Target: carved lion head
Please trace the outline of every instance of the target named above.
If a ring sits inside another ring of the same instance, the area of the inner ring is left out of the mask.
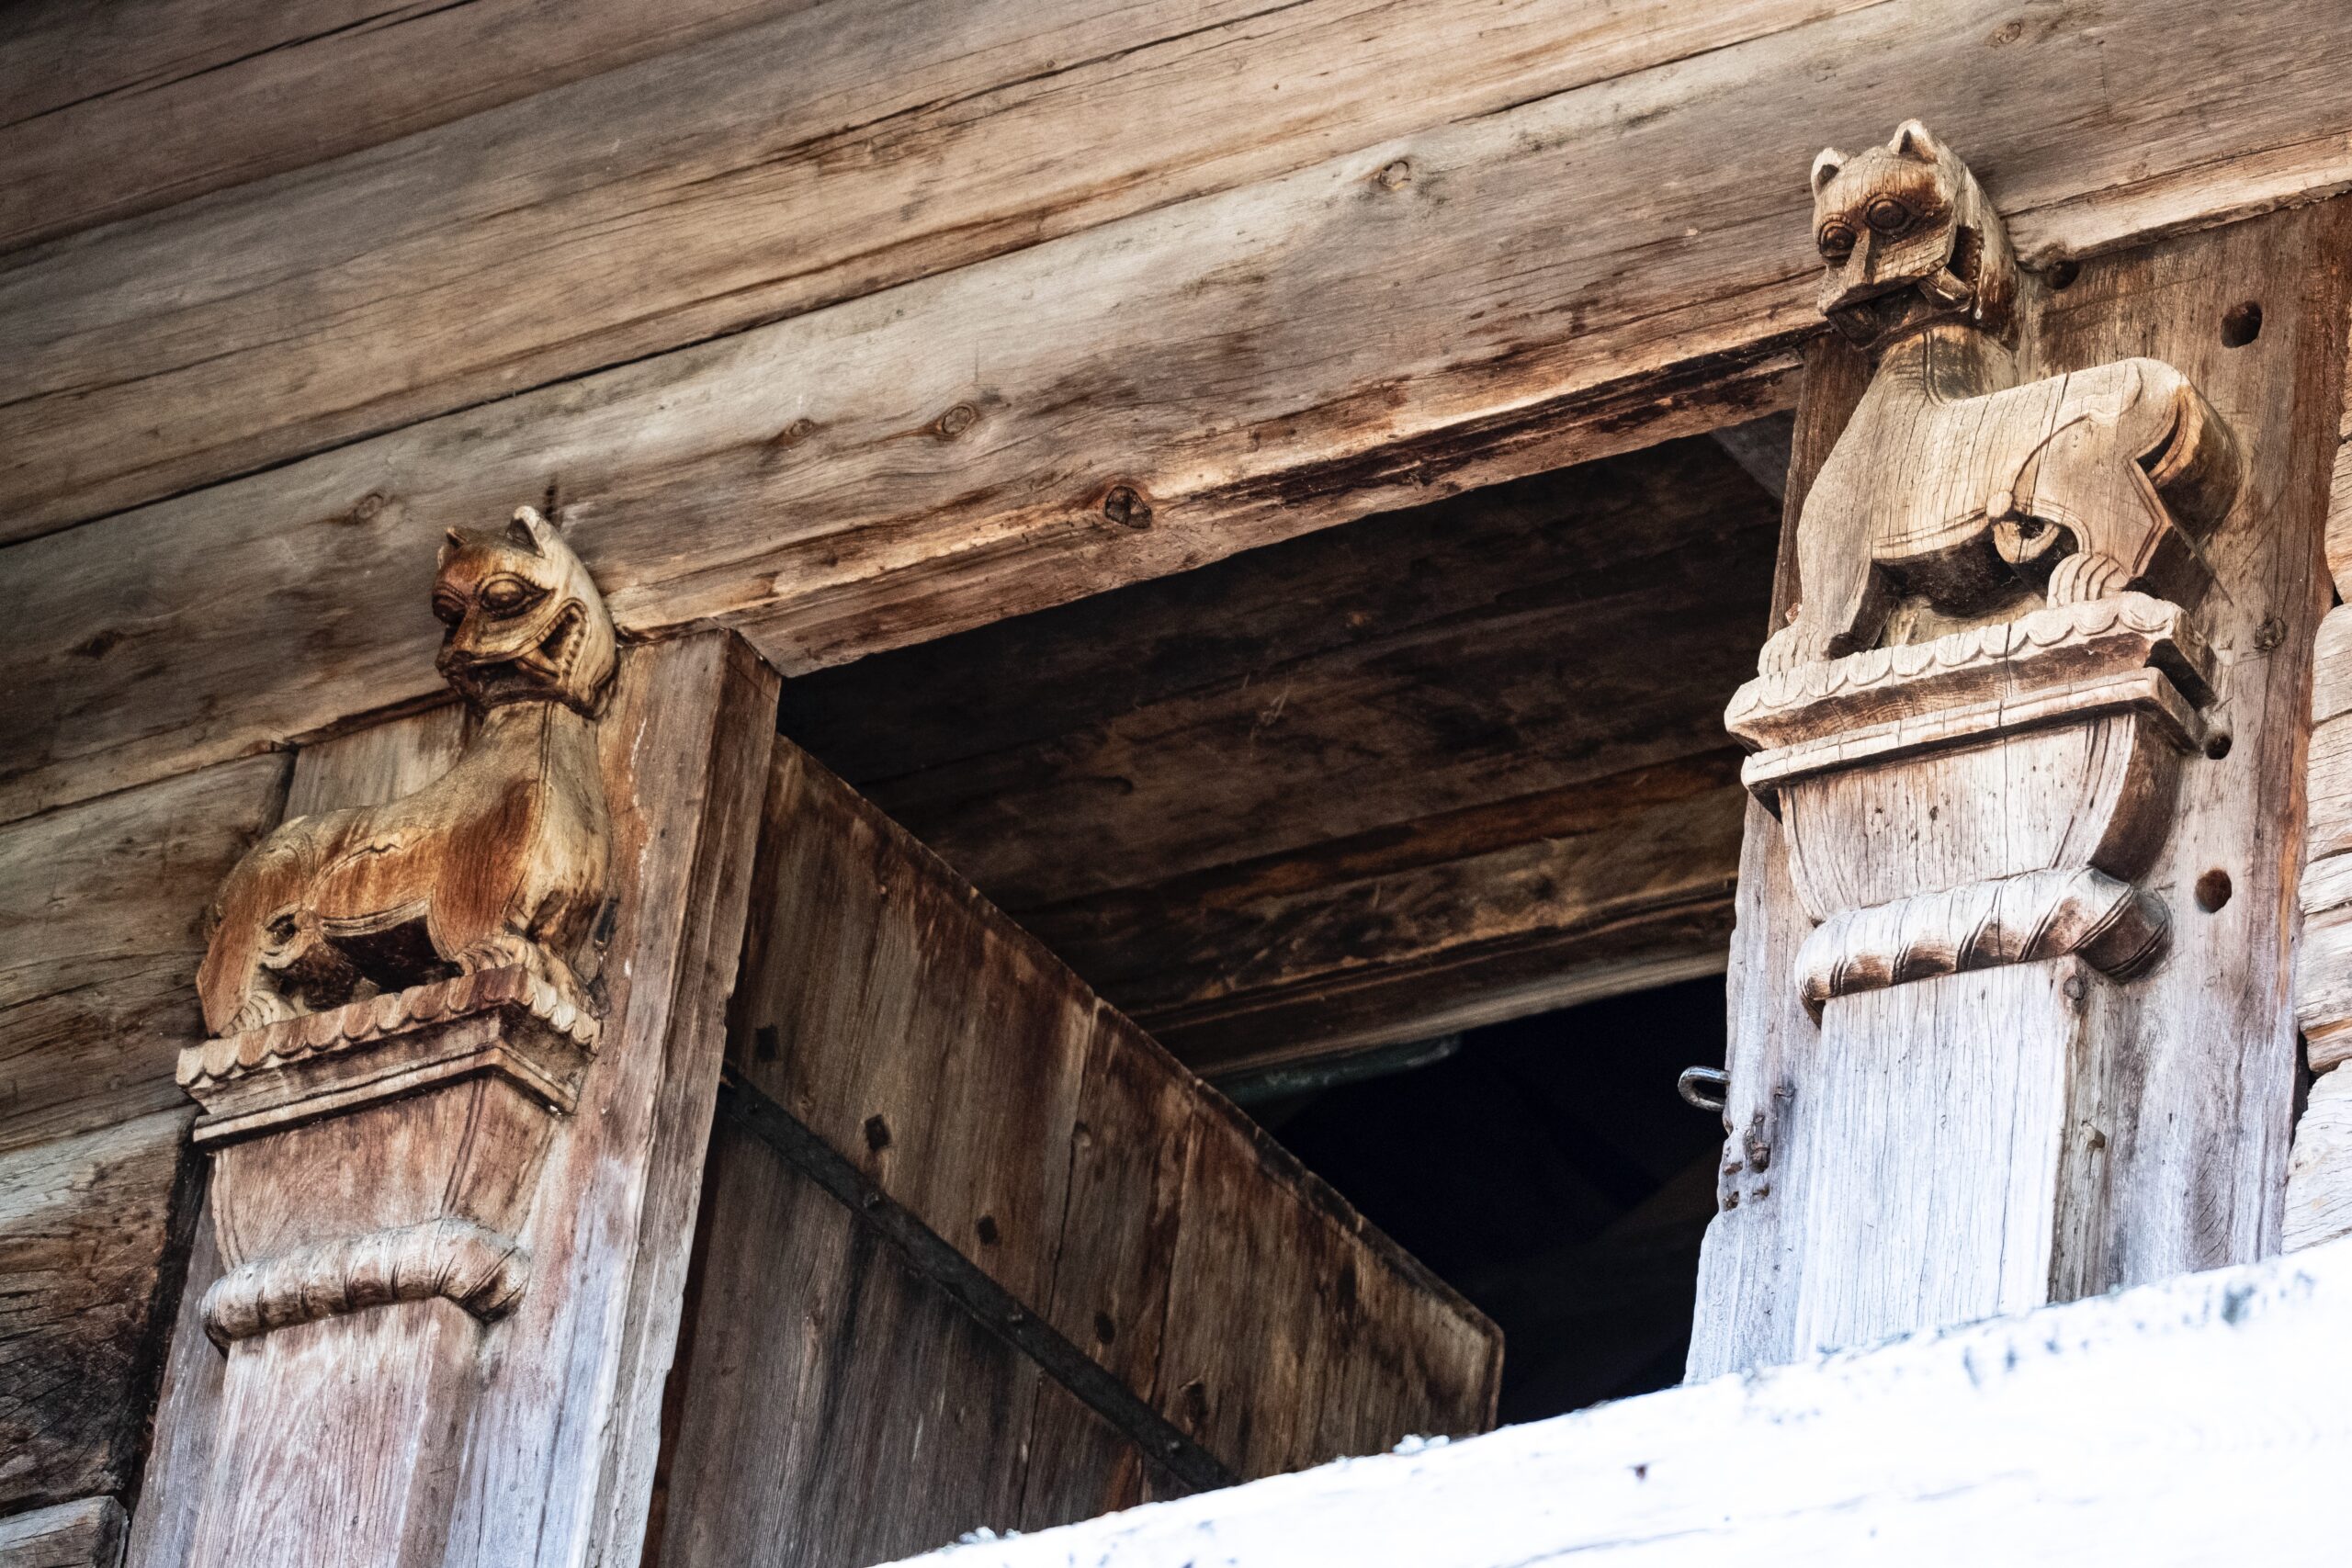
[[[1812,168],[1815,242],[1826,269],[1820,298],[1821,311],[1850,339],[1870,345],[1935,320],[1961,317],[1998,336],[2008,334],[2015,288],[2015,262],[2001,221],[1969,169],[1917,120],[1904,122],[1888,142],[1850,157],[1832,148],[1820,152]]]
[[[600,709],[616,670],[616,637],[600,594],[581,561],[536,509],[520,507],[503,533],[481,536],[450,530],[440,553],[433,599],[434,613],[447,627],[435,666],[450,685],[481,708],[518,701],[558,700],[591,716]]]

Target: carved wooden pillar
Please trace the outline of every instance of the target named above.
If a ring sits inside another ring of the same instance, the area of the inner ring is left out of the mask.
[[[1857,158],[1825,152],[1814,175],[1824,310],[1844,338],[1813,353],[1792,484],[1780,626],[1727,712],[1754,795],[1732,966],[1732,1058],[1719,1213],[1707,1240],[1690,1371],[1694,1377],[2015,1309],[2275,1250],[2294,1061],[2288,988],[2304,670],[2324,587],[2313,568],[2343,347],[2342,212],[2318,209],[2039,276],[2017,269],[2000,219],[1964,165],[1916,123]]]
[[[211,1343],[177,1338],[131,1561],[153,1568],[634,1562],[650,1495],[662,1381],[671,1356],[775,716],[775,677],[733,638],[715,634],[620,653],[593,584],[559,536],[526,509],[503,536],[452,538],[435,584],[435,609],[449,626],[440,666],[475,714],[462,754],[420,769],[387,746],[382,769],[423,787],[288,819],[225,884],[199,987],[214,1038],[183,1053],[179,1078],[204,1108],[195,1136],[212,1159],[209,1207],[222,1271],[191,1321]]]

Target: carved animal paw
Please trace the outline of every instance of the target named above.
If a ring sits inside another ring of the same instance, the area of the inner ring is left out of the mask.
[[[1819,656],[1813,647],[1814,639],[1801,624],[1792,624],[1776,632],[1768,639],[1759,655],[1758,672],[1767,675],[1782,674]]]
[[[2053,606],[2085,603],[2120,593],[2130,584],[2130,570],[2115,558],[2097,551],[2079,551],[2060,560],[2052,570],[2047,592],[2047,602]]]
[[[245,1032],[300,1016],[300,1011],[290,999],[265,987],[253,989],[246,995],[220,1034],[225,1036]]]

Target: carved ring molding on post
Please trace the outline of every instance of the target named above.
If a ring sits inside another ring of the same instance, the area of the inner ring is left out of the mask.
[[[597,724],[619,671],[616,632],[588,573],[552,527],[527,507],[498,536],[449,535],[434,584],[434,611],[448,626],[437,664],[479,720],[467,750],[443,776],[392,802],[288,819],[241,861],[223,886],[198,987],[213,1039],[181,1052],[178,1081],[204,1107],[193,1136],[213,1157],[212,1209],[226,1272],[203,1300],[204,1329],[228,1356],[213,1469],[187,1561],[196,1568],[295,1561],[375,1565],[435,1562],[448,1520],[440,1493],[485,1372],[484,1331],[526,1293],[533,1260],[522,1243],[559,1120],[575,1108],[603,1031],[597,931],[609,928],[610,825]],[[300,1510],[248,1506],[246,1472],[334,1445],[352,1450],[337,1483],[373,1501],[327,1529]],[[382,1429],[388,1441],[355,1447],[344,1439],[351,1428]]]
[[[1870,381],[1807,489],[1795,525],[1796,599],[1725,713],[1727,728],[1752,750],[1743,777],[1778,819],[1794,902],[1812,926],[1762,984],[1791,987],[1817,1028],[1786,1048],[1776,1082],[1747,1085],[1724,1171],[1770,1168],[1790,1243],[1744,1289],[1740,1310],[1775,1317],[1799,1353],[2037,1304],[2099,1279],[2107,1159],[2096,1133],[2127,1073],[2134,1023],[2123,987],[2164,962],[2174,925],[2158,891],[2143,886],[2172,832],[2184,768],[2205,751],[2218,667],[2193,616],[2213,576],[2200,545],[2233,505],[2243,464],[2233,434],[2184,373],[2161,360],[2134,357],[2029,379],[2019,343],[2044,324],[2041,295],[2024,288],[1999,217],[1969,170],[1920,124],[1855,157],[1825,151],[1812,169],[1824,315],[1869,357]]]
[[[1830,998],[1925,977],[2076,953],[2119,980],[2142,972],[2162,955],[2170,922],[2161,904],[2132,886],[2168,829],[2181,758],[2197,753],[2206,738],[2199,708],[2211,699],[2212,656],[2180,607],[2134,592],[2056,606],[1915,645],[1870,650],[1759,677],[1740,689],[1725,716],[1731,732],[1759,750],[1742,776],[1782,815],[1793,882],[1816,928],[1798,956],[1798,985],[1815,1016]]]

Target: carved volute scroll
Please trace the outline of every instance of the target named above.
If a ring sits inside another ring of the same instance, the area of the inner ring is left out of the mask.
[[[1805,494],[1795,525],[1795,602],[1726,712],[1726,728],[1751,750],[1744,780],[1776,817],[1795,904],[1811,925],[1788,965],[1757,983],[1792,987],[1815,1026],[1765,1109],[1750,1109],[1725,1155],[1752,1198],[1780,1188],[1789,1248],[1738,1286],[1739,1310],[1773,1316],[1799,1353],[2032,1305],[2099,1281],[2106,1164],[2090,1135],[2128,1072],[2131,985],[2164,964],[2177,921],[2148,877],[2171,835],[2183,778],[2211,745],[2217,664],[2197,620],[2212,577],[2201,547],[2234,502],[2242,463],[2231,431],[2183,372],[2154,358],[2122,359],[2031,380],[2019,371],[2025,294],[2001,220],[1969,169],[1914,121],[1857,157],[1825,151],[1811,171],[1825,317],[1868,357],[1870,381]]]
[[[2213,664],[2192,617],[2210,579],[2198,543],[2234,499],[2239,462],[2228,429],[2182,372],[2155,359],[2129,359],[2021,384],[2014,358],[2016,267],[2002,223],[1968,169],[1916,120],[1858,157],[1825,151],[1812,170],[1825,316],[1871,355],[1873,378],[1805,499],[1797,525],[1798,600],[1725,716],[1729,730],[1754,749],[1744,777],[1784,819],[1795,884],[1817,929],[1792,977],[1815,1012],[1835,996],[1930,976],[2081,953],[2099,971],[2125,979],[2159,959],[2167,935],[2165,909],[2132,888],[2168,831],[2178,765],[2203,747]]]
[[[436,1562],[445,1462],[476,1382],[481,1327],[510,1312],[529,1287],[531,1260],[520,1242],[557,1122],[574,1107],[604,1028],[594,934],[607,918],[611,829],[596,729],[618,668],[615,632],[594,582],[552,527],[526,507],[497,536],[451,535],[441,553],[432,604],[447,628],[437,665],[471,707],[476,733],[448,773],[389,804],[288,819],[248,854],[223,885],[198,985],[211,1040],[181,1052],[178,1081],[204,1107],[194,1137],[213,1157],[212,1207],[225,1272],[203,1299],[205,1330],[230,1355],[214,1475],[190,1562],[209,1565],[258,1562]],[[402,1433],[380,1447],[383,1471],[349,1479],[379,1500],[334,1540],[245,1503],[249,1472],[355,1421]]]
[[[421,790],[384,805],[288,819],[245,856],[224,884],[198,984],[213,1043],[184,1051],[179,1081],[207,1109],[196,1138],[220,1150],[220,1239],[232,1269],[207,1306],[209,1326],[219,1339],[389,1299],[440,1293],[488,1317],[521,1287],[511,1237],[553,1114],[568,1111],[600,1028],[589,938],[606,897],[610,830],[594,732],[617,666],[615,631],[593,581],[554,529],[527,506],[497,536],[450,534],[440,557],[432,605],[447,627],[437,667],[479,715],[479,730],[453,769]],[[342,1166],[334,1201],[284,1204],[259,1168],[300,1160],[306,1145]],[[487,1270],[512,1284],[492,1289],[476,1276]],[[343,1121],[331,1134],[311,1126],[329,1115]],[[447,1137],[416,1135],[445,1120]]]

